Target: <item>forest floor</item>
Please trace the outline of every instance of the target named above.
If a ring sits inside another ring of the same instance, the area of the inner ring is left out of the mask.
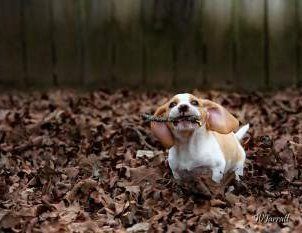
[[[208,198],[175,182],[166,161],[167,153],[151,134],[149,125],[140,118],[141,113],[153,113],[155,109],[172,95],[171,93],[135,93],[131,91],[123,90],[113,92],[105,91],[97,91],[89,93],[79,93],[75,91],[59,91],[0,94],[0,232],[154,232],[258,232],[302,232],[302,89],[288,89],[280,92],[243,94],[212,91],[208,92],[193,92],[222,104],[240,120],[241,124],[250,123],[251,128],[242,143],[247,153],[244,175],[241,182],[233,182],[234,191],[216,197]],[[285,222],[271,223],[273,217],[285,217]],[[256,220],[263,213],[271,219],[263,218],[263,223]]]

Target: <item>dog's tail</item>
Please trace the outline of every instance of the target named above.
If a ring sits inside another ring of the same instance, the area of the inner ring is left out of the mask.
[[[235,135],[239,141],[240,140],[241,140],[249,129],[249,124],[247,124],[245,125],[238,130],[235,134]]]

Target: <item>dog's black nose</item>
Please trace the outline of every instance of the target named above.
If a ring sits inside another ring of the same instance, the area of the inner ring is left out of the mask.
[[[184,113],[187,112],[189,108],[188,105],[184,104],[183,104],[179,106],[178,109],[180,113]]]

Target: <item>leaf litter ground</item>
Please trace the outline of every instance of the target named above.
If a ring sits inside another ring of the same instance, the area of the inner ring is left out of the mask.
[[[175,183],[166,161],[166,152],[151,134],[149,127],[139,116],[143,113],[153,113],[157,106],[169,98],[172,93],[136,93],[126,90],[112,92],[106,91],[98,91],[90,93],[78,93],[74,91],[62,91],[0,94],[0,231],[9,232],[151,232],[235,232],[302,232],[302,186],[302,89],[289,89],[284,91],[265,94],[261,93],[241,94],[210,91],[210,92],[195,93],[220,103],[231,111],[243,124],[249,122],[251,126],[249,133],[242,141],[247,153],[244,177],[240,183],[233,182],[234,191],[230,192],[225,195],[209,198],[184,185]],[[258,223],[255,216],[260,213],[266,213],[270,216],[284,216],[289,214],[289,221],[284,223]]]

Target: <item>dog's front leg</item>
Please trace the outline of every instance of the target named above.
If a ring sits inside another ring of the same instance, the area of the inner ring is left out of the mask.
[[[180,175],[179,174],[176,170],[171,169],[172,171],[173,176],[175,180],[180,181],[181,179]]]
[[[220,183],[221,179],[223,178],[224,168],[225,168],[224,164],[220,164],[220,165],[213,168],[212,169],[212,180],[216,182],[216,183]]]

